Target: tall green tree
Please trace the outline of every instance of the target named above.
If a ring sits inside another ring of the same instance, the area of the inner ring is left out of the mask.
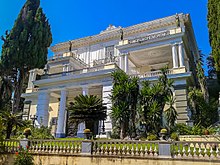
[[[211,53],[214,59],[217,76],[217,77],[220,82],[220,1],[218,0],[208,0],[208,13],[207,18],[208,22],[209,36],[209,41],[212,48],[212,53]]]
[[[112,109],[111,116],[113,120],[113,125],[116,126],[117,124],[120,129],[120,137],[121,139],[125,138],[125,136],[135,137],[136,135],[136,125],[137,107],[139,92],[139,78],[135,77],[128,76],[125,72],[121,70],[118,70],[112,73],[113,81],[113,86],[111,98],[112,102]]]
[[[200,57],[197,62],[196,67],[196,73],[201,91],[202,91],[204,99],[208,104],[209,100],[209,95],[207,87],[207,82],[206,77],[204,73],[204,69],[201,67],[205,64],[203,63],[204,53],[203,55],[200,49]]]
[[[14,112],[19,111],[19,107],[23,86],[28,77],[28,71],[34,68],[43,68],[47,61],[47,57],[48,49],[52,41],[52,37],[51,30],[48,20],[43,12],[42,8],[40,6],[40,0],[27,0],[20,12],[15,22],[13,27],[10,32],[6,32],[6,35],[1,39],[5,42],[2,47],[2,51],[1,62],[4,70],[6,70],[11,76],[14,87],[14,98],[12,107]]]
[[[140,119],[141,123],[145,126],[145,133],[152,133],[156,134],[159,133],[160,129],[164,127],[165,127],[164,118],[164,108],[167,101],[173,94],[171,89],[173,82],[172,80],[168,79],[166,74],[168,69],[164,68],[161,71],[162,73],[157,82],[153,84],[148,83],[150,82],[144,81],[142,83],[142,88],[140,91],[140,114],[141,118]],[[176,117],[171,122],[175,121]],[[171,110],[175,111],[175,108]]]

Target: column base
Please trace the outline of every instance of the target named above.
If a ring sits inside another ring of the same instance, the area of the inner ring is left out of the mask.
[[[56,136],[54,137],[59,138],[65,138],[66,136],[66,134],[64,133],[56,133]]]

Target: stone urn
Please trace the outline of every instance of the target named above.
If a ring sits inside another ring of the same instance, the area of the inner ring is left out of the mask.
[[[91,133],[90,129],[84,129],[84,139],[88,140],[91,139]]]
[[[31,135],[31,129],[29,128],[25,128],[27,129],[24,129],[23,135],[25,135],[25,138],[28,138],[29,135]]]
[[[160,132],[161,140],[166,140],[167,131],[168,130],[164,128],[163,129],[162,128]]]

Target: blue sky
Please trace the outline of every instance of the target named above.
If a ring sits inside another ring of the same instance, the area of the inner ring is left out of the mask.
[[[203,52],[205,54],[209,54],[211,50],[209,45],[207,23],[206,17],[207,13],[207,0],[41,0],[41,6],[46,14],[51,25],[53,37],[53,41],[52,45],[61,42],[96,34],[105,29],[110,24],[117,26],[127,27],[128,26],[160,18],[178,13],[190,13],[195,33],[198,46]],[[3,35],[6,30],[10,30],[21,8],[25,2],[25,0],[0,0],[0,35]],[[0,48],[2,44],[2,41],[0,41]]]

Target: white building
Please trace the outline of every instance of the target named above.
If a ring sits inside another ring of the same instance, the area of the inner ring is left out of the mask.
[[[179,14],[131,26],[124,28],[111,25],[105,30],[96,35],[91,36],[61,43],[50,48],[55,53],[48,61],[46,67],[46,71],[35,69],[30,71],[29,84],[26,92],[22,95],[26,101],[31,101],[30,108],[25,108],[26,117],[30,119],[31,116],[36,115],[38,123],[45,126],[51,126],[53,132],[58,137],[64,137],[66,133],[66,107],[69,102],[73,101],[74,97],[80,94],[89,94],[98,95],[108,106],[108,114],[111,110],[111,103],[108,96],[111,92],[112,85],[111,72],[118,68],[123,70],[130,75],[137,75],[143,80],[156,81],[160,73],[160,69],[166,65],[169,67],[168,77],[174,80],[174,94],[176,98],[175,106],[178,113],[178,123],[184,123],[189,121],[189,111],[187,97],[187,86],[195,86],[195,64],[199,54],[189,14]],[[106,132],[111,131],[112,127],[110,116],[104,123]],[[83,132],[84,125],[80,124],[78,128],[78,136]]]

